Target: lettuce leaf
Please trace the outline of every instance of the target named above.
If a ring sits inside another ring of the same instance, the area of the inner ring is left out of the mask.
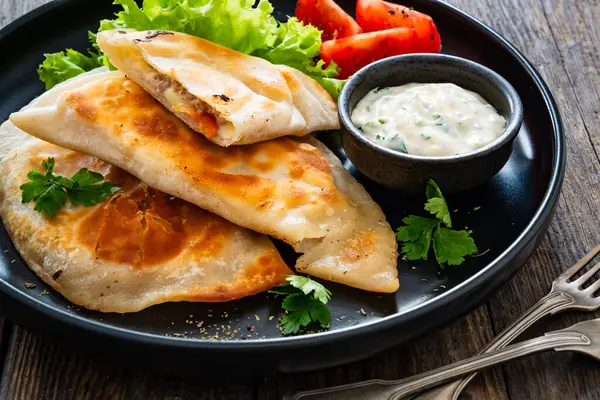
[[[306,26],[295,18],[289,18],[288,21],[279,25],[278,34],[272,46],[266,49],[256,51],[252,54],[265,59],[275,64],[284,64],[302,71],[309,74],[332,77],[337,75],[336,69],[323,69],[323,62],[319,60],[319,65],[315,64],[313,59],[319,55],[321,40],[321,32],[316,28],[310,25]]]
[[[278,34],[278,23],[272,15],[273,7],[267,0],[260,0],[255,8],[253,0],[144,0],[141,10],[133,0],[115,0],[114,4],[122,5],[123,10],[117,14],[117,19],[113,21],[101,21],[101,30],[120,28],[129,28],[139,30],[168,30],[180,32],[200,37],[246,54],[250,54],[258,50],[271,48],[276,39]]]
[[[103,54],[96,43],[96,35],[89,31],[88,36],[94,50],[88,50],[87,55],[72,49],[68,49],[64,51],[55,53],[44,54],[45,59],[39,66],[37,71],[40,79],[45,85],[45,89],[49,90],[57,84],[83,73],[104,65],[109,66],[108,60]]]
[[[292,67],[301,71],[313,78],[327,90],[334,99],[337,99],[342,88],[346,81],[335,79],[339,73],[337,65],[333,63],[326,67],[323,60],[318,59],[321,43],[321,31],[310,25],[305,25],[294,17],[290,17],[287,22],[280,24],[277,38],[271,49],[255,51],[252,55],[263,58],[274,64],[283,64]]]
[[[332,97],[335,100],[337,100],[339,96],[342,89],[347,81],[348,80],[343,80],[332,78],[322,77],[318,77],[312,76],[312,78],[316,80]]]
[[[275,64],[284,64],[302,71],[317,81],[336,99],[345,81],[335,79],[338,75],[338,67],[333,63],[326,67],[324,62],[318,58],[321,43],[321,32],[313,26],[305,26],[295,18],[290,18],[284,23],[279,23],[273,16],[273,8],[269,0],[261,0],[254,6],[255,0],[144,0],[141,8],[132,0],[115,0],[114,4],[119,5],[124,9],[116,14],[116,19],[100,21],[100,31],[115,29],[158,30],[169,30],[186,33],[211,41],[240,52],[263,58]],[[90,39],[96,52],[89,51],[87,56],[70,49],[64,52],[49,55],[39,69],[41,78],[46,84],[47,89],[62,81],[101,65],[111,66],[100,51],[92,34]]]

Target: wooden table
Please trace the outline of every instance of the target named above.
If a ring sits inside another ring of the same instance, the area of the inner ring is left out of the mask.
[[[265,400],[278,399],[288,390],[313,388],[373,378],[394,379],[425,371],[472,355],[495,335],[546,293],[555,276],[600,241],[600,137],[600,87],[600,0],[450,0],[453,4],[477,17],[498,31],[523,51],[541,73],[558,101],[567,131],[568,165],[563,190],[568,196],[562,196],[558,204],[556,215],[543,242],[524,267],[490,301],[467,316],[438,331],[433,332],[411,343],[358,363],[318,372],[279,376],[274,379],[261,379],[212,384],[197,377],[177,377],[132,371],[113,365],[105,365],[66,349],[7,321],[0,323],[0,353],[3,363],[0,397],[4,399],[190,399]],[[546,353],[509,363],[481,374],[470,386],[464,398],[485,399],[600,399],[600,364],[583,357],[564,353]],[[0,27],[5,24],[49,0],[0,0]],[[566,327],[591,315],[569,313],[539,324],[528,336]]]

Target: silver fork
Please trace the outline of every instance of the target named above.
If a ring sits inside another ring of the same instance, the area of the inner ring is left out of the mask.
[[[600,361],[600,319],[594,319],[576,324],[566,329],[547,333],[543,336],[528,340],[467,359],[426,373],[396,381],[375,380],[299,393],[290,397],[285,396],[283,400],[362,400],[366,399],[373,400],[378,399],[399,400],[406,396],[434,386],[459,376],[485,368],[513,359],[521,357],[537,352],[553,349],[557,351],[572,351],[587,354]]]
[[[600,243],[571,267],[560,275],[553,283],[550,292],[502,332],[491,342],[481,350],[479,354],[488,353],[505,347],[528,328],[543,317],[567,310],[574,310],[593,311],[600,308],[600,298],[593,297],[594,293],[600,289],[600,279],[593,282],[585,290],[581,286],[590,280],[600,269],[600,263],[598,263],[576,280],[570,282],[570,278],[587,266],[590,262],[600,251]],[[426,392],[421,393],[412,399],[417,400],[448,399],[457,400],[460,393],[473,378],[477,374],[472,374],[462,380],[458,380]],[[374,400],[387,399],[387,397],[364,397]],[[367,384],[364,395],[369,395]],[[305,397],[292,397],[299,399]]]
[[[589,281],[600,269],[600,262],[595,265],[578,279],[571,282],[570,278],[587,266],[590,262],[600,251],[600,243],[571,267],[565,271],[554,280],[550,292],[527,311],[512,324],[503,331],[477,354],[481,354],[500,349],[505,347],[536,322],[547,316],[568,310],[596,311],[600,306],[600,298],[592,296],[600,288],[600,280],[595,280],[587,289],[582,289],[582,285]],[[475,373],[461,379],[419,394],[410,399],[414,400],[457,400],[464,389],[476,375]]]

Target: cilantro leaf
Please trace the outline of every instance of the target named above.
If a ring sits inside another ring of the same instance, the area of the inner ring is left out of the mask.
[[[48,186],[46,186],[46,190],[35,200],[35,204],[34,211],[42,212],[51,217],[56,215],[60,208],[65,204],[67,197],[65,192],[58,183],[52,183]]]
[[[299,332],[302,327],[306,327],[312,322],[310,314],[307,310],[307,305],[301,305],[299,310],[292,310],[292,312],[287,314],[280,322],[280,329],[283,335],[296,334]],[[291,298],[308,299],[304,297],[301,297],[297,294],[295,294],[287,297],[286,300]]]
[[[329,327],[331,319],[331,312],[325,304],[331,299],[331,292],[319,283],[310,279],[310,278],[297,275],[293,275],[286,278],[288,283],[276,286],[268,292],[271,293],[286,296],[282,302],[282,307],[287,313],[280,323],[280,329],[283,335],[296,334],[303,328],[313,323],[317,323],[323,327]]]
[[[415,260],[422,259],[427,260],[427,256],[430,248],[433,231],[439,224],[438,220],[411,215],[403,219],[404,226],[397,229],[397,240],[404,243],[402,250],[408,260]]]
[[[440,189],[436,183],[431,179],[430,179],[427,185],[426,192],[427,201],[425,205],[425,210],[436,216],[438,219],[443,221],[447,228],[452,228],[451,218],[446,201]]]
[[[268,293],[284,296],[288,296],[289,295],[298,293],[298,289],[294,287],[293,287],[287,283],[277,285],[268,291]]]
[[[464,262],[464,256],[475,254],[477,250],[474,240],[470,236],[470,232],[451,230],[451,220],[447,204],[441,191],[437,184],[430,178],[426,190],[426,195],[428,199],[424,208],[436,217],[435,219],[411,215],[403,219],[404,226],[397,228],[396,235],[398,241],[403,243],[401,249],[407,260],[427,260],[432,243],[436,260],[440,266],[449,265],[458,265]],[[442,227],[442,222],[446,227]]]
[[[47,161],[46,160],[42,160],[42,166],[46,172],[45,175],[47,177],[51,177],[52,175],[55,164],[55,161],[53,157],[49,157]]]
[[[38,170],[39,169],[34,169],[27,174],[27,178],[33,181],[39,181],[41,180],[46,181],[46,175]]]
[[[71,178],[72,181],[80,186],[85,186],[100,182],[104,180],[104,178],[101,174],[94,172],[89,171],[87,168],[82,168],[74,175]]]
[[[298,333],[301,328],[307,326],[312,322],[317,322],[325,327],[330,325],[331,312],[322,302],[312,297],[304,295],[300,293],[296,293],[286,297],[282,303],[282,307],[289,312],[282,320],[280,326],[283,334]]]
[[[109,182],[102,182],[104,183],[77,187],[69,190],[68,191],[71,202],[76,205],[92,206],[102,202],[120,190],[121,189]]]
[[[32,181],[24,184],[19,187],[22,191],[22,203],[28,203],[38,198],[47,190],[49,186],[49,182],[41,172],[36,169],[32,171],[28,174],[28,178]],[[33,173],[41,174],[41,178],[37,175]]]
[[[310,316],[313,321],[318,321],[322,327],[329,327],[331,320],[331,313],[330,309],[323,304],[319,305],[314,304],[311,308],[309,312],[310,312]]]
[[[313,297],[318,300],[325,304],[329,301],[331,296],[331,292],[319,283],[307,277],[296,275],[291,275],[286,278],[290,285],[301,290],[305,295],[309,295],[313,291]]]
[[[74,182],[70,179],[66,177],[59,175],[54,175],[54,180],[62,186],[67,189],[69,189],[73,188],[74,184]]]
[[[91,206],[99,203],[103,201],[108,197],[113,195],[120,189],[109,182],[97,183],[104,180],[104,177],[98,173],[90,171],[85,168],[81,168],[71,179],[74,184],[68,191],[71,202],[77,205],[81,204],[85,206]]]
[[[80,169],[73,177],[69,178],[53,173],[55,161],[52,157],[41,162],[45,174],[36,169],[28,172],[27,177],[30,181],[19,186],[22,192],[22,203],[36,202],[34,209],[51,217],[56,215],[66,202],[67,196],[73,204],[78,205],[90,206],[100,203],[121,189],[109,182],[98,183],[104,180],[101,174],[89,171],[85,168]]]
[[[433,247],[437,262],[442,266],[445,262],[449,265],[458,265],[464,262],[464,256],[474,254],[478,251],[474,241],[470,236],[469,232],[464,230],[458,231],[440,227],[435,231],[434,236]]]

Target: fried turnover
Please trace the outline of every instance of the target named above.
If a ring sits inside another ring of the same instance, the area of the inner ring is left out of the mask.
[[[292,274],[270,240],[265,236],[240,227],[187,202],[150,188],[128,173],[95,158],[28,137],[11,123],[7,121],[0,129],[0,142],[5,153],[12,143],[21,145],[9,152],[0,163],[0,216],[15,246],[30,268],[42,279],[74,304],[104,312],[135,312],[155,304],[179,301],[208,302],[223,302],[258,293],[285,281],[286,276]],[[66,204],[56,217],[48,218],[34,210],[32,203],[22,204],[19,186],[27,181],[26,175],[48,157],[54,157],[56,162],[55,172],[69,177],[83,167],[98,172],[123,189],[112,198],[99,205],[88,207]]]
[[[98,44],[114,65],[195,130],[213,142],[223,146],[254,143],[287,135],[302,136],[314,131],[339,128],[336,104],[325,90],[316,82],[301,72],[289,67],[272,64],[265,60],[247,55],[197,37],[177,32],[157,31],[112,30],[98,33]]]
[[[201,207],[244,227],[279,238],[303,254],[295,265],[299,271],[366,290],[378,292],[395,292],[399,285],[396,266],[397,244],[394,234],[379,207],[360,184],[347,172],[335,155],[313,137],[300,141],[288,138],[281,138],[250,145],[224,148],[210,142],[190,129],[135,83],[117,71],[94,74],[71,80],[50,90],[21,111],[12,115],[11,120],[27,133],[63,147],[91,155],[124,169],[152,187]]]

